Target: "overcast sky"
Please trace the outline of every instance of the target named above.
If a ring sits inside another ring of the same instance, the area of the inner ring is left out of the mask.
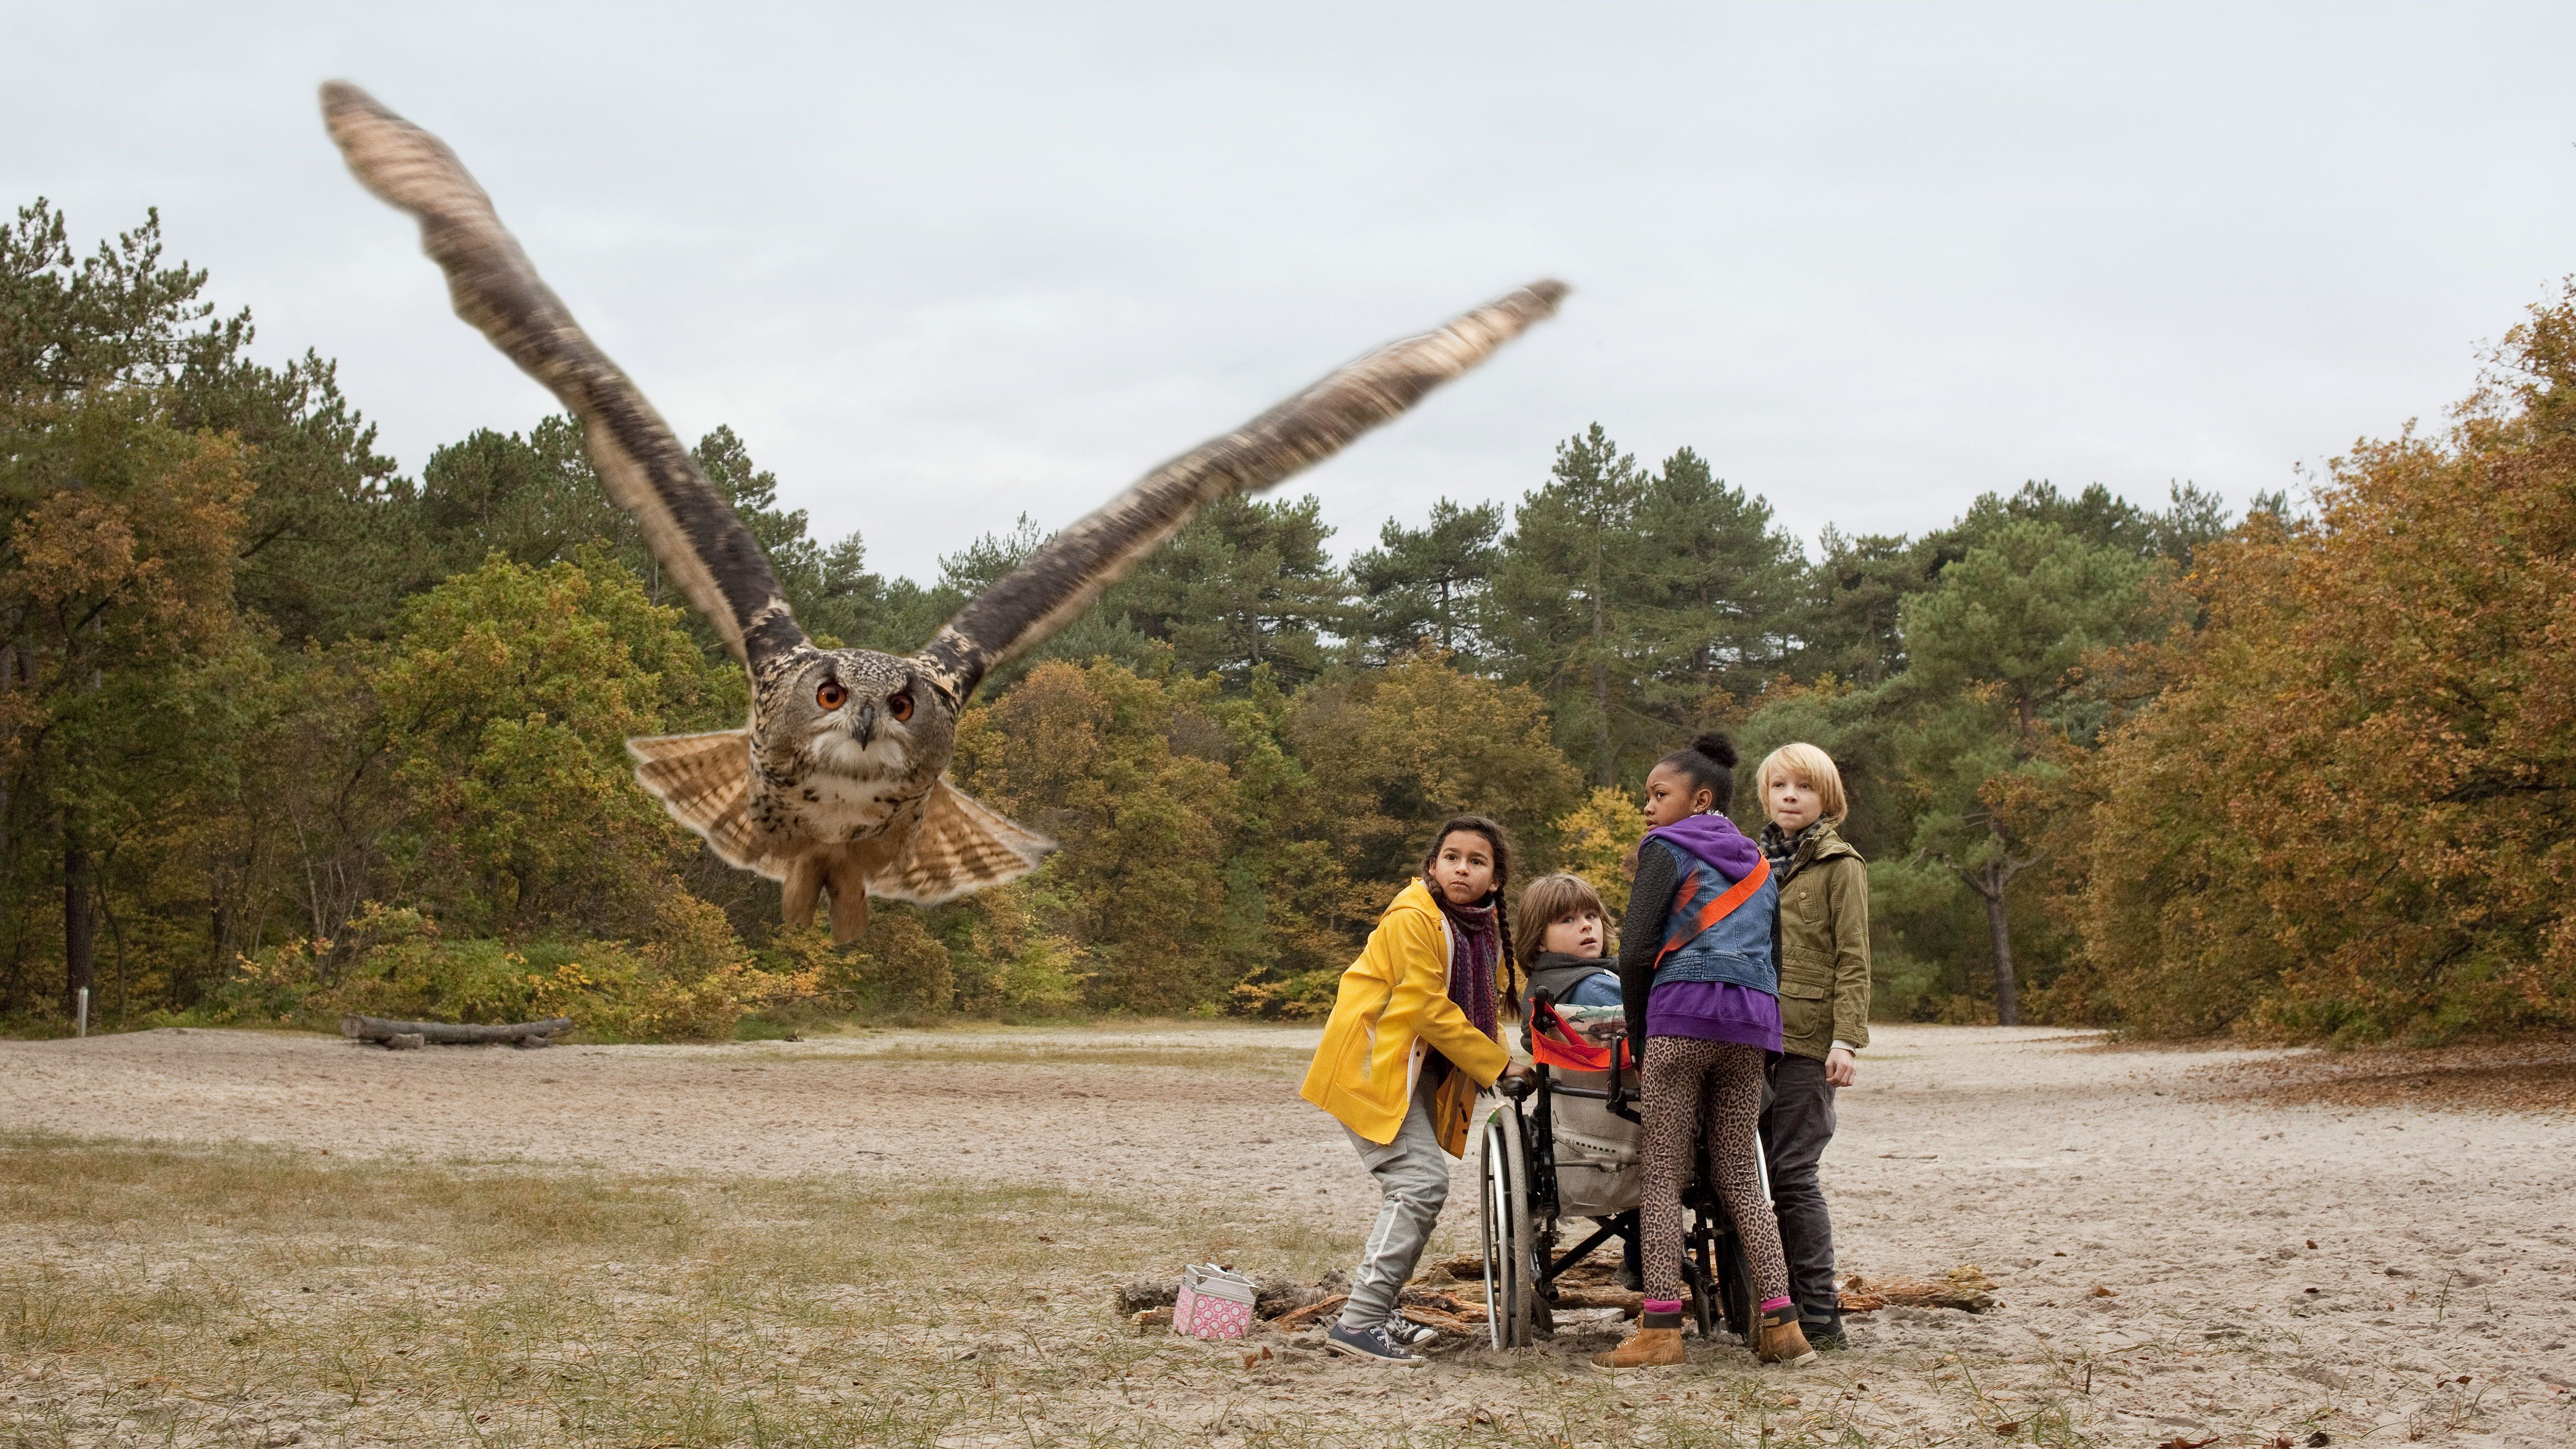
[[[1059,527],[1163,458],[1236,423],[1364,348],[1542,275],[1576,287],[1559,319],[1287,491],[1319,494],[1346,550],[1441,497],[1512,500],[1544,478],[1554,442],[1596,420],[1647,461],[1687,444],[1774,505],[1789,530],[1916,531],[2032,476],[2159,501],[2173,478],[2243,499],[2414,417],[2434,422],[2474,381],[2478,353],[2576,265],[2576,5],[2523,5],[1034,5],[547,5],[8,5],[0,178],[14,203],[48,195],[93,239],[159,205],[172,251],[212,270],[215,297],[253,310],[266,358],[320,350],[406,472],[473,427],[524,430],[553,403],[454,316],[410,224],[354,185],[318,125],[315,83],[346,76],[446,139],[476,173],[547,278],[687,438],[730,422],[825,536],[863,529],[876,567],[911,574],[1023,511]]]

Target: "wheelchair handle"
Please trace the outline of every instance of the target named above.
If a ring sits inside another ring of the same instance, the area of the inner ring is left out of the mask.
[[[1618,1067],[1619,1052],[1626,1042],[1626,1031],[1622,1027],[1613,1032],[1611,1041],[1612,1067],[1609,1076],[1606,1106],[1611,1113],[1633,1123],[1643,1124],[1640,1111],[1629,1103],[1642,1103],[1642,1053],[1638,1054],[1634,1065],[1638,1079],[1634,1089],[1627,1085],[1626,1075]]]

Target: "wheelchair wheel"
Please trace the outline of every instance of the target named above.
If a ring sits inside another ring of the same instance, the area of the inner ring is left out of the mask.
[[[1756,1341],[1758,1305],[1749,1267],[1739,1238],[1731,1230],[1716,1235],[1714,1283],[1718,1302],[1726,1328],[1743,1339],[1749,1347]]]
[[[1693,1324],[1702,1340],[1713,1340],[1722,1315],[1719,1303],[1719,1281],[1716,1275],[1713,1240],[1715,1236],[1704,1217],[1694,1225],[1684,1263],[1684,1274]]]
[[[1533,1302],[1536,1294],[1534,1233],[1529,1214],[1529,1176],[1521,1123],[1513,1110],[1504,1107],[1489,1115],[1482,1138],[1479,1167],[1482,1254],[1491,1346],[1498,1348],[1526,1347],[1532,1343]]]

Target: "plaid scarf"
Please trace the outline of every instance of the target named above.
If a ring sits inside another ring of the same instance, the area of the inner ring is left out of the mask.
[[[1776,823],[1766,821],[1759,835],[1760,847],[1772,866],[1775,878],[1783,877],[1789,865],[1803,847],[1829,826],[1820,817],[1793,835],[1784,834]]]
[[[1496,978],[1501,952],[1496,908],[1490,905],[1460,906],[1452,904],[1437,884],[1426,880],[1431,896],[1451,924],[1453,943],[1448,995],[1474,1025],[1487,1036],[1500,1041]]]

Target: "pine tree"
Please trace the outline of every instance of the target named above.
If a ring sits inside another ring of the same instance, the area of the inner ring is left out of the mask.
[[[1494,581],[1491,631],[1507,677],[1529,685],[1548,701],[1560,744],[1587,761],[1594,784],[1616,784],[1624,754],[1634,753],[1639,736],[1660,736],[1664,724],[1646,712],[1637,687],[1647,649],[1638,629],[1642,591],[1631,539],[1644,487],[1632,455],[1621,452],[1597,422],[1584,433],[1559,445],[1548,482],[1522,499]]]
[[[1467,509],[1444,497],[1433,505],[1424,527],[1410,530],[1391,518],[1381,527],[1380,547],[1355,554],[1349,569],[1359,595],[1356,636],[1376,663],[1392,660],[1430,641],[1460,668],[1475,671],[1483,666],[1486,647],[1481,618],[1500,553],[1502,506],[1487,502]]]
[[[1689,448],[1681,448],[1643,482],[1630,543],[1641,596],[1640,626],[1652,653],[1644,695],[1678,734],[1748,697],[1781,667],[1794,629],[1806,562],[1796,541],[1773,526],[1770,504],[1716,478],[1706,461]]]
[[[1930,587],[1937,568],[1928,548],[1901,535],[1850,535],[1829,524],[1820,535],[1820,557],[1808,573],[1806,603],[1790,668],[1801,679],[1833,678],[1866,686],[1886,682],[1904,669],[1900,612],[1906,599]]]
[[[2006,894],[2015,878],[2041,858],[2035,802],[2063,769],[2056,750],[2070,741],[2063,715],[2077,664],[2096,650],[2132,642],[2148,627],[2147,560],[2114,545],[2089,542],[2052,523],[2023,518],[2002,523],[1942,574],[1940,586],[1906,601],[1902,617],[1909,666],[1897,696],[1918,710],[1900,745],[1917,805],[1913,843],[1918,857],[1941,863],[1982,899],[1988,921],[1998,1017],[2007,1026],[2020,1018]]]
[[[1106,620],[1123,619],[1144,635],[1168,643],[1177,666],[1192,674],[1216,673],[1234,688],[1247,684],[1254,669],[1267,664],[1284,685],[1311,679],[1328,663],[1323,637],[1347,627],[1350,585],[1325,548],[1333,530],[1323,522],[1317,498],[1273,501],[1230,495],[1203,508],[1171,541],[1110,590],[1096,616]]]

